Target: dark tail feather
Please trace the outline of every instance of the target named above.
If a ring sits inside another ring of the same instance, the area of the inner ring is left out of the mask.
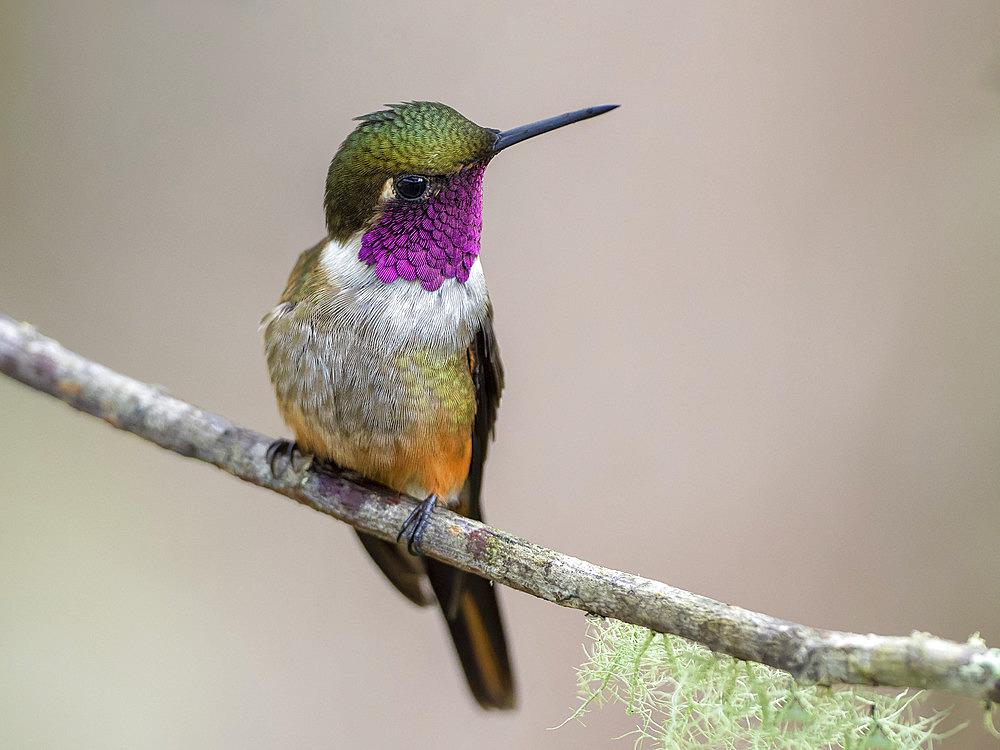
[[[361,532],[357,532],[363,546],[392,584],[405,596],[417,605],[426,606],[434,602],[424,582],[424,570],[420,559],[407,554],[397,545]]]
[[[485,579],[463,572],[427,557],[425,563],[431,584],[444,612],[453,640],[472,692],[481,706],[488,709],[513,709],[515,705],[515,692],[505,637],[495,592],[491,583]]]

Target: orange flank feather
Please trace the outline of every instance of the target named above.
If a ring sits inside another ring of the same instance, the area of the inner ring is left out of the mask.
[[[452,425],[434,424],[429,430],[426,424],[412,434],[394,434],[392,445],[386,451],[376,451],[350,440],[339,440],[334,436],[324,432],[295,405],[290,405],[282,414],[295,434],[297,443],[305,452],[334,461],[337,465],[348,468],[401,493],[406,493],[421,498],[434,493],[443,501],[454,507],[468,475],[472,453],[472,437],[468,429],[458,435]]]

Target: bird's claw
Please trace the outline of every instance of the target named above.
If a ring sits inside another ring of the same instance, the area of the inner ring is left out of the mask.
[[[283,458],[288,462],[289,466],[294,466],[294,457],[297,450],[297,442],[282,438],[273,441],[267,449],[265,456],[273,478],[280,475],[276,468],[277,459]]]
[[[407,544],[407,551],[412,555],[418,555],[422,554],[421,548],[422,538],[434,508],[437,502],[437,495],[431,494],[413,510],[404,522],[396,538],[398,544],[405,536]]]

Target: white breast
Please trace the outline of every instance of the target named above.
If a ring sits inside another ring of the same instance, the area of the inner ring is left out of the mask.
[[[357,259],[362,237],[360,233],[344,244],[331,240],[321,252],[320,265],[328,276],[334,292],[321,311],[335,326],[344,325],[369,337],[383,350],[417,347],[421,349],[453,351],[468,346],[488,315],[489,301],[485,279],[479,258],[473,263],[468,280],[464,283],[447,278],[438,290],[428,291],[417,281],[398,279],[388,285],[376,277],[375,268]]]

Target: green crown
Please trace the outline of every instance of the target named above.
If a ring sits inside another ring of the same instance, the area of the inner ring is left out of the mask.
[[[437,102],[411,102],[391,106],[387,109],[358,117],[359,124],[343,143],[331,162],[326,187],[326,220],[331,236],[342,241],[361,229],[372,219],[385,182],[392,176],[407,173],[442,175],[455,173],[465,165],[490,157],[498,131],[478,126],[450,107]]]

